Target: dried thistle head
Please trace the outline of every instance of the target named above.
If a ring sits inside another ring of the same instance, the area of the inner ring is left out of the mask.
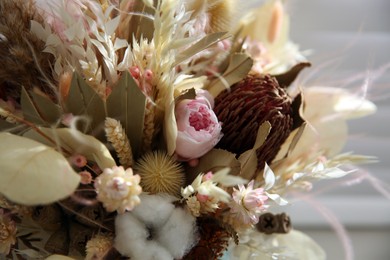
[[[160,151],[153,152],[149,152],[142,156],[135,166],[134,171],[141,176],[141,186],[145,192],[149,192],[154,194],[159,193],[167,193],[176,196],[180,194],[180,189],[184,186],[185,180],[184,176],[184,172],[180,164],[176,161],[170,156],[164,152]]]
[[[31,19],[41,24],[43,20],[34,7],[34,1],[30,0],[2,0],[0,3],[0,55],[2,58],[2,65],[0,68],[0,83],[1,93],[7,97],[19,98],[21,86],[31,89],[36,87],[53,98],[53,91],[50,87],[50,82],[52,82],[51,71],[53,60],[51,54],[42,52],[45,48],[45,43],[36,36],[30,32]]]

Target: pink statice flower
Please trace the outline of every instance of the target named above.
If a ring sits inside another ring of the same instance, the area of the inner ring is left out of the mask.
[[[255,224],[259,221],[259,217],[261,213],[268,207],[265,203],[268,198],[265,194],[264,188],[253,189],[254,181],[249,182],[246,188],[243,184],[238,185],[238,190],[234,188],[232,196],[233,200],[231,204],[231,212],[239,218],[242,223],[247,224]]]
[[[175,110],[178,132],[176,143],[176,154],[182,159],[187,161],[193,159],[199,158],[212,149],[219,141],[222,137],[221,129],[222,131],[221,123],[219,122],[217,117],[212,109],[212,104],[209,100],[209,98],[202,94],[197,96],[196,99],[186,99],[179,102],[176,106]]]
[[[85,165],[86,167],[87,161],[87,160],[85,156],[79,154],[75,154],[70,157],[69,158],[70,163],[74,166],[80,168],[84,167]]]
[[[131,211],[134,207],[140,203],[140,199],[138,195],[140,195],[142,191],[140,184],[140,175],[133,175],[133,170],[129,168],[125,170],[122,166],[115,166],[112,168],[108,168],[104,169],[103,173],[96,178],[94,187],[95,186],[97,194],[98,194],[97,199],[102,202],[107,211],[111,212],[115,210],[122,214],[126,211]]]
[[[81,178],[80,183],[86,185],[91,183],[93,179],[91,173],[87,171],[81,171],[83,172],[79,172],[79,174]]]

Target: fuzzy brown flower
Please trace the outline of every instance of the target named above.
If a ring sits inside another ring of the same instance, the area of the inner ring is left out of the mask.
[[[0,56],[2,60],[2,66],[0,66],[0,94],[17,99],[20,97],[20,92],[21,86],[30,89],[37,87],[42,91],[50,96],[53,96],[53,92],[49,86],[48,80],[53,81],[51,71],[53,58],[51,54],[42,52],[45,48],[45,43],[38,38],[37,36],[30,32],[30,24],[32,19],[38,22],[42,22],[42,18],[37,12],[34,6],[34,1],[30,0],[0,0]]]
[[[239,155],[252,148],[255,142],[258,129],[260,125],[269,120],[272,128],[264,145],[257,150],[258,162],[258,168],[262,170],[265,162],[271,161],[276,155],[281,145],[289,135],[293,124],[291,104],[291,99],[283,88],[279,86],[278,81],[269,75],[249,74],[246,78],[232,86],[230,90],[226,90],[216,97],[214,110],[218,118],[223,124],[222,131],[224,135],[218,145],[219,147],[235,153]]]

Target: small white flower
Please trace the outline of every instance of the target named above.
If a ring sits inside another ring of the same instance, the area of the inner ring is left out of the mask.
[[[106,168],[103,172],[95,181],[95,187],[98,194],[97,199],[102,202],[107,211],[113,211],[117,210],[120,214],[131,210],[140,203],[140,199],[138,196],[142,191],[140,184],[140,179],[139,175],[133,175],[133,170],[129,168],[125,170],[122,166],[115,166],[112,168]]]
[[[219,207],[220,202],[228,203],[231,199],[231,195],[219,186],[217,185],[222,185],[225,187],[229,187],[234,186],[240,184],[246,183],[246,181],[240,177],[228,175],[230,168],[226,168],[219,171],[214,174],[210,172],[206,174],[199,174],[192,183],[181,191],[183,198],[186,199],[187,204],[193,214],[215,212]],[[198,205],[199,203],[200,210],[195,209]]]

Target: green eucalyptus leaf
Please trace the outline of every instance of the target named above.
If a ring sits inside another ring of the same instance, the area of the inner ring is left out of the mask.
[[[106,114],[105,103],[97,93],[97,92],[90,87],[80,75],[75,72],[73,74],[70,88],[69,92],[65,105],[67,110],[74,115],[85,115],[92,119],[91,126],[92,130],[99,129],[103,127]]]
[[[30,92],[31,96],[37,109],[42,117],[46,121],[50,124],[53,124],[57,122],[62,114],[60,106],[59,106],[53,102],[53,101],[48,98],[34,92]]]
[[[119,120],[124,128],[131,144],[133,152],[135,157],[138,157],[141,150],[143,133],[146,98],[132,77],[128,72],[124,72],[118,83],[113,89],[107,100],[107,109],[109,117]]]
[[[80,181],[80,177],[72,168],[65,157],[54,149],[43,144],[27,138],[14,135],[7,133],[0,133],[0,143],[2,144],[0,148],[0,192],[10,200],[17,203],[25,205],[30,205],[49,204],[67,197],[73,193],[78,186]]]
[[[45,121],[40,114],[39,111],[33,101],[24,87],[23,86],[21,93],[21,107],[23,114],[23,115],[26,120],[39,125],[45,125],[46,123]]]

